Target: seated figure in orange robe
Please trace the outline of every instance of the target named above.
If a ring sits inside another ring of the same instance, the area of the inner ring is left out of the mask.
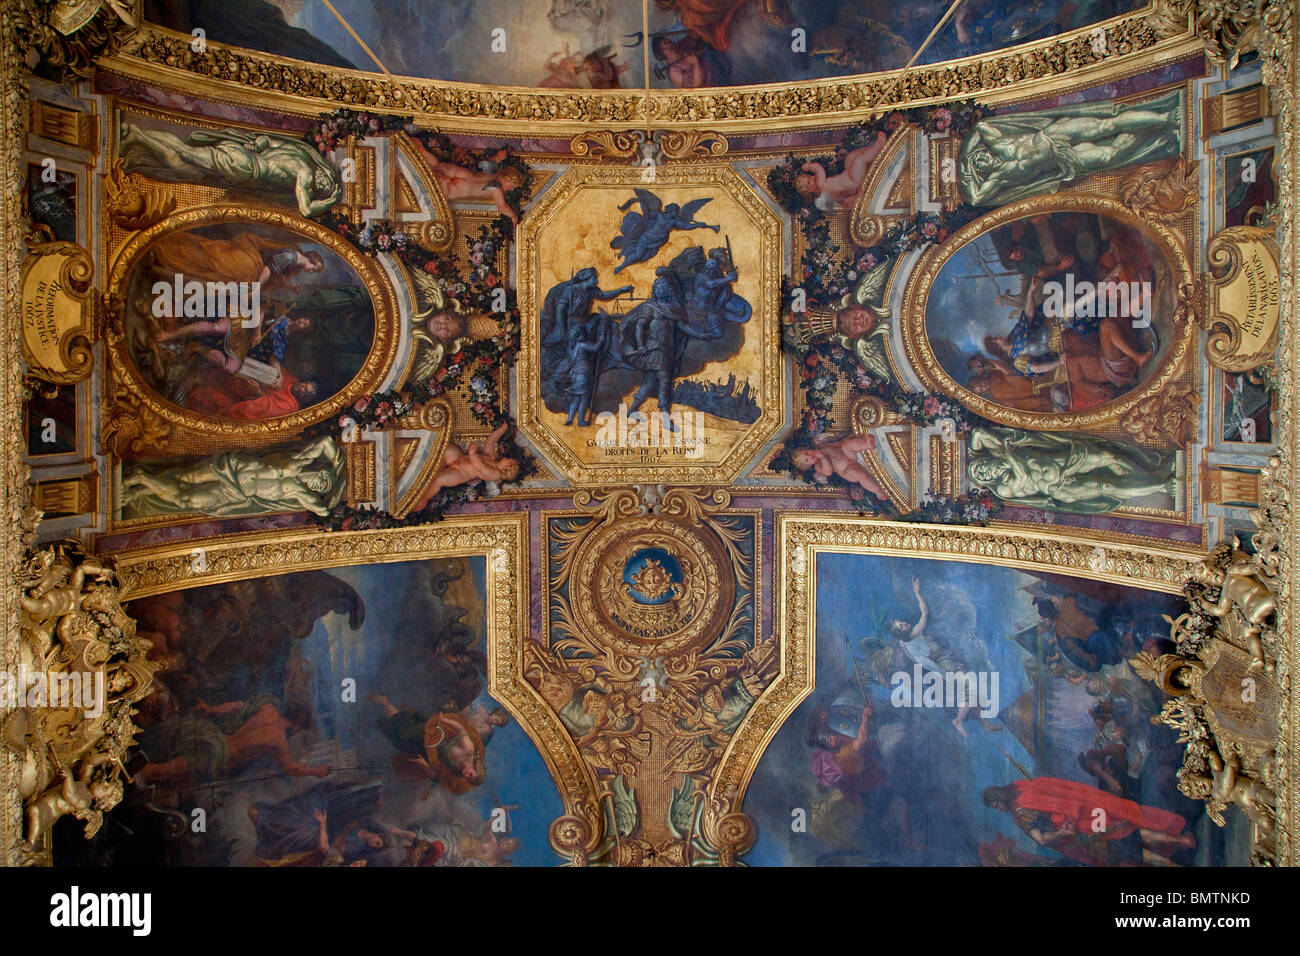
[[[226,375],[220,384],[209,382],[192,389],[187,398],[187,407],[215,417],[240,421],[259,421],[291,414],[310,402],[318,392],[314,382],[300,380],[281,367],[279,384],[275,386],[262,386],[247,378],[236,375]]]

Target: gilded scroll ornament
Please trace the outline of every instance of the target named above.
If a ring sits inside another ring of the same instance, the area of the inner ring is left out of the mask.
[[[561,720],[602,784],[602,823],[594,847],[574,856],[569,824],[552,829],[552,844],[576,863],[627,865],[726,865],[753,842],[753,822],[732,812],[730,791],[701,783],[740,739],[760,732],[746,718],[779,670],[776,646],[754,638],[756,561],[753,515],[723,512],[729,503],[727,494],[645,487],[646,495],[624,489],[596,499],[584,492],[574,499],[584,510],[550,516],[546,578],[550,588],[547,644],[528,644],[523,674]]]
[[[1124,203],[1144,217],[1169,225],[1173,224],[1195,205],[1199,190],[1196,167],[1180,159],[1165,171],[1155,164],[1141,166],[1120,183],[1120,198]]]
[[[590,156],[594,158],[627,159],[637,154],[639,147],[646,137],[639,131],[593,130],[577,134],[571,139],[570,150],[576,156]]]
[[[12,16],[19,39],[25,47],[38,51],[46,66],[80,77],[89,76],[93,71],[96,58],[115,53],[124,46],[140,27],[142,0],[55,0],[51,3],[37,3],[28,1],[12,5],[8,15]]]
[[[729,146],[727,139],[719,133],[697,130],[666,130],[658,132],[657,142],[668,160],[697,159],[719,156],[727,153]]]
[[[403,224],[410,230],[420,244],[432,252],[445,252],[451,248],[455,232],[455,223],[446,193],[439,181],[429,168],[427,160],[421,155],[421,149],[406,132],[396,132],[391,140],[398,153],[406,158],[432,204],[429,218],[422,221],[403,220]],[[394,176],[398,167],[397,162],[393,161]]]
[[[87,378],[93,369],[90,344],[94,337],[95,310],[91,282],[94,267],[88,252],[76,245],[65,241],[33,244],[22,270],[22,336],[23,354],[31,376],[56,384],[71,384]]]
[[[1193,439],[1196,433],[1196,419],[1200,398],[1199,394],[1188,385],[1171,385],[1163,391],[1142,400],[1121,419],[1120,425],[1124,432],[1143,444],[1153,444],[1167,446],[1181,446]]]
[[[105,207],[112,221],[127,230],[136,231],[147,229],[175,211],[176,197],[160,188],[131,183],[120,162],[113,166],[104,178],[106,196]]]
[[[1276,348],[1280,314],[1280,286],[1279,251],[1274,231],[1251,226],[1238,226],[1224,230],[1212,238],[1206,250],[1212,273],[1208,281],[1210,301],[1207,319],[1211,332],[1206,344],[1206,354],[1211,363],[1230,372],[1244,372],[1272,360]]]

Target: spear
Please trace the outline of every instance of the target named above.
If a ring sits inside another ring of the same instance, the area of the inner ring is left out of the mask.
[[[994,745],[1005,758],[1015,766],[1018,771],[1027,779],[1033,779],[1032,775],[1017,761],[1008,754],[1000,746],[995,743]]]
[[[849,658],[853,666],[854,673],[865,705],[869,702],[870,698],[866,691],[855,653],[850,643],[847,633],[842,632],[843,638]],[[870,724],[873,740],[879,750],[879,742],[877,726],[873,715]]]

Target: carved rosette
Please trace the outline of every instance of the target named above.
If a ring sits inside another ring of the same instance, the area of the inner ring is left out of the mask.
[[[549,592],[545,642],[527,646],[523,673],[572,736],[598,784],[600,825],[591,846],[578,848],[585,831],[576,818],[558,820],[552,829],[552,846],[574,864],[650,866],[728,865],[753,844],[754,827],[749,818],[730,809],[735,790],[719,788],[710,778],[738,742],[764,736],[774,728],[756,725],[747,717],[780,668],[775,643],[755,639],[758,602],[757,514],[727,510],[729,495],[646,485],[597,497],[582,491],[575,497],[576,511],[548,514],[545,577]]]

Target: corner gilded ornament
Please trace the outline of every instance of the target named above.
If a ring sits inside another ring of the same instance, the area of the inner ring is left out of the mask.
[[[122,607],[120,589],[111,566],[85,554],[75,542],[46,547],[30,557],[22,584],[20,641],[16,671],[0,676],[0,703],[6,708],[0,719],[0,741],[21,760],[17,792],[23,803],[23,830],[20,845],[6,848],[8,856],[31,866],[51,863],[50,830],[61,816],[71,815],[85,822],[85,836],[90,839],[100,828],[104,814],[123,799],[126,752],[135,741],[134,705],[149,693],[158,664],[145,659],[151,643],[137,636],[135,623]]]
[[[1264,475],[1266,506],[1254,514],[1258,529],[1249,551],[1227,541],[1212,548],[1183,589],[1192,609],[1169,622],[1176,653],[1157,656],[1143,652],[1131,661],[1135,671],[1170,695],[1158,720],[1179,730],[1179,742],[1187,744],[1178,788],[1189,797],[1205,801],[1210,819],[1225,826],[1224,810],[1236,804],[1252,824],[1252,862],[1269,866],[1287,860],[1291,841],[1286,806],[1290,788],[1281,718],[1290,704],[1288,651],[1285,632],[1279,632],[1280,544],[1288,522],[1285,489],[1277,479],[1282,463],[1275,457]]]
[[[117,53],[141,26],[142,0],[25,0],[11,6],[10,11],[19,44],[37,54],[42,64],[53,71],[78,77],[86,77],[92,74],[96,58]]]

